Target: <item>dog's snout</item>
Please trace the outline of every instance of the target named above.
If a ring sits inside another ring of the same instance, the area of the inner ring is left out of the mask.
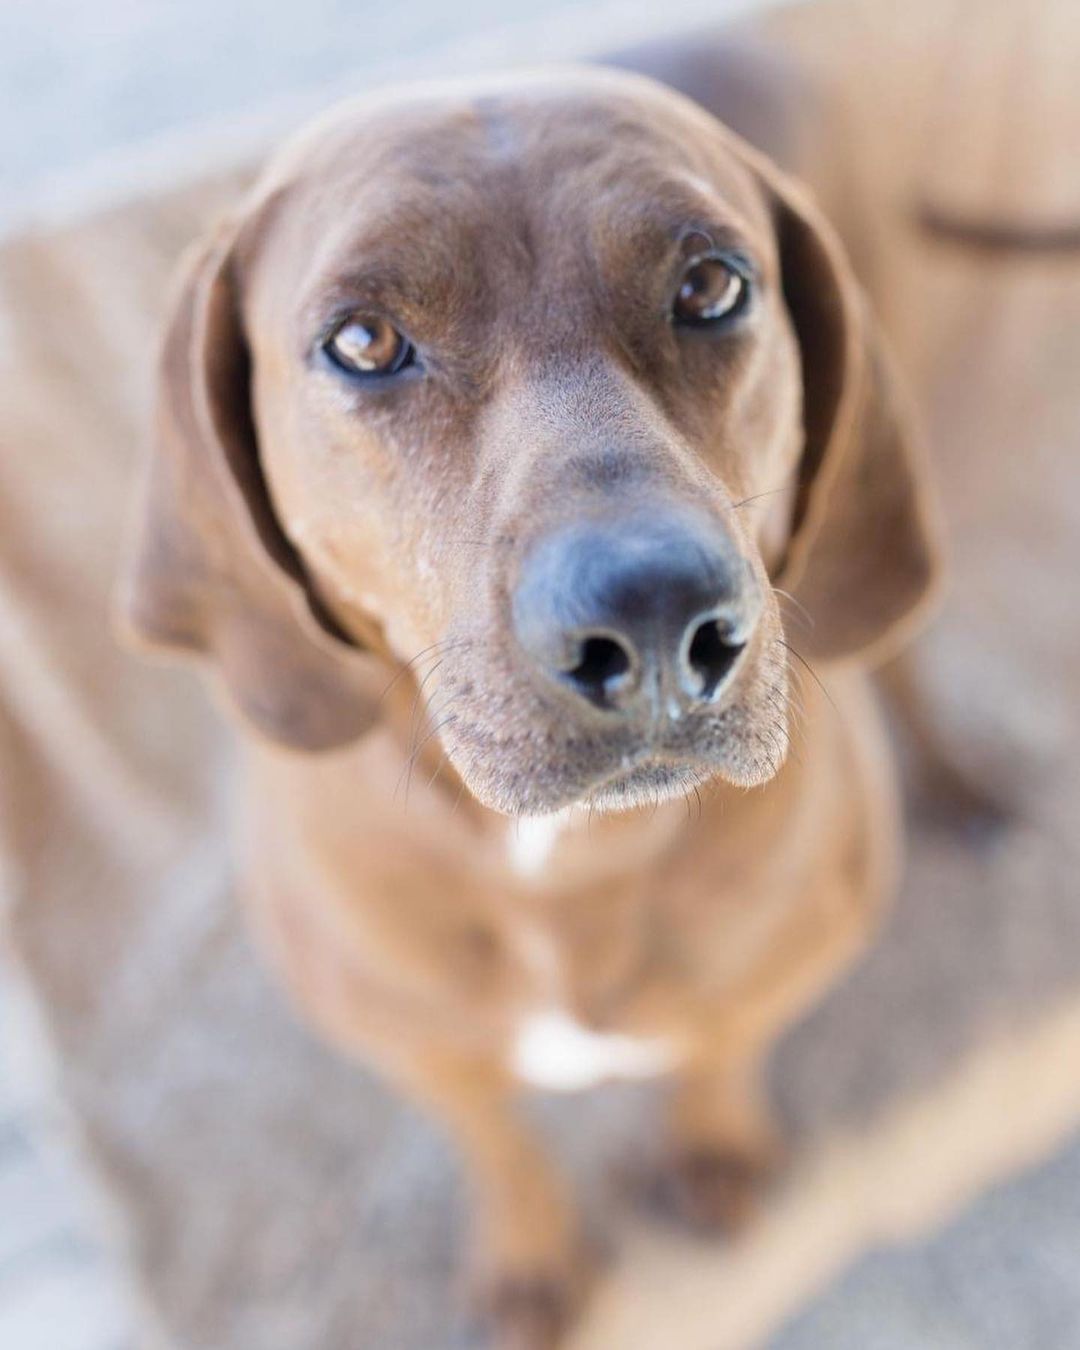
[[[713,700],[724,686],[750,636],[757,618],[757,590],[748,569],[728,537],[706,517],[663,514],[578,523],[544,539],[526,558],[513,598],[513,620],[518,641],[542,673],[597,707],[617,711],[696,706]]]

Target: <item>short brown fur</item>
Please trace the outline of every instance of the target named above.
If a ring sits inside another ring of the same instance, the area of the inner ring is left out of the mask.
[[[571,1196],[515,1114],[514,1037],[531,1012],[557,1004],[594,1031],[662,1039],[675,1053],[663,1191],[699,1226],[739,1219],[776,1149],[759,1075],[768,1047],[865,945],[893,882],[897,844],[893,775],[863,671],[900,644],[925,603],[935,572],[935,524],[919,455],[880,341],[833,232],[795,184],[694,104],[640,77],[585,70],[390,95],[344,106],[285,148],[233,219],[192,256],[182,278],[162,361],[159,433],[129,592],[129,616],[144,638],[210,656],[247,723],[245,888],[257,923],[301,1008],[332,1040],[370,1061],[442,1118],[461,1144],[476,1192],[478,1272],[487,1306],[506,1345],[554,1345],[581,1291],[580,1234]],[[724,522],[762,596],[762,616],[737,678],[723,698],[647,744],[570,705],[536,678],[513,640],[507,600],[525,550],[570,513],[677,501]],[[724,343],[677,336],[665,319],[665,287],[690,234],[735,240],[753,259],[761,284],[752,320]],[[341,306],[388,308],[428,356],[423,376],[360,392],[317,363],[317,338]],[[567,825],[535,877],[511,865],[509,816],[548,814],[578,804],[592,823]]]

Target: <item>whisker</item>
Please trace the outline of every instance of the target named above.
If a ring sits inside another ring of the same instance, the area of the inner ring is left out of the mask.
[[[455,702],[457,695],[455,691],[447,692],[436,710],[434,706],[440,694],[444,692],[440,689],[436,689],[424,698],[424,705],[418,721],[415,727],[410,749],[410,755],[414,761],[419,749],[416,740],[422,727],[429,726],[434,719],[447,711]]]
[[[782,764],[786,755],[791,755],[802,768],[803,762],[800,749],[796,746],[795,740],[789,733],[786,737],[786,747],[785,743],[785,728],[782,720],[778,719],[771,727],[771,733],[774,737],[778,747],[777,751],[780,763]]]
[[[767,738],[772,752],[770,763],[774,773],[778,772],[782,759],[782,742],[779,737],[778,723],[773,722],[768,724],[763,731],[763,737]]]
[[[779,737],[779,729],[777,724],[770,724],[763,734],[768,736],[772,753],[766,755],[766,762],[772,776],[776,775],[783,766],[784,758],[782,741]]]
[[[428,670],[418,684],[414,695],[413,708],[414,713],[423,695],[423,690],[431,678],[443,664],[444,658],[440,656],[433,666]],[[425,701],[424,717],[426,716],[430,705],[430,699],[437,690]]]
[[[770,701],[777,712],[782,717],[786,717],[790,714],[791,718],[801,729],[805,729],[806,719],[806,709],[796,692],[789,688],[785,693],[778,685],[766,685],[766,694],[771,696]]]
[[[408,799],[411,782],[411,767],[421,726],[430,716],[432,699],[437,691],[433,691],[431,696],[424,698],[423,691],[426,683],[442,664],[443,657],[440,657],[419,683],[414,694],[410,716],[408,738],[408,762],[410,778],[406,786],[406,804]],[[422,702],[424,711],[419,711]]]
[[[784,597],[778,597],[778,606],[785,630],[789,627],[797,627],[801,633],[810,634],[811,630],[811,624],[804,616],[790,609]]]
[[[434,674],[441,662],[441,658],[427,673],[415,691],[410,718],[408,736],[408,748],[406,766],[408,773],[405,796],[407,803],[411,786],[411,777],[412,767],[422,747],[417,744],[423,725],[430,722],[433,718],[432,704],[439,691],[434,689],[426,698],[423,691],[428,679]],[[450,693],[439,710],[440,714],[454,702],[454,694]]]
[[[796,597],[786,590],[773,585],[772,590],[777,595],[783,597],[795,605],[798,610],[805,618],[811,628],[816,626],[815,621],[808,610]]]
[[[434,772],[428,780],[425,786],[429,790],[433,787],[435,783],[447,762],[447,757],[444,751],[440,756],[439,760]]]
[[[398,681],[429,653],[435,653],[442,645],[442,639],[422,649],[406,662],[401,663],[390,681],[385,687],[380,695],[380,702],[384,699]]]
[[[422,649],[408,661],[401,665],[380,695],[378,702],[382,702],[401,678],[426,656],[435,654],[444,655],[451,650],[468,643],[470,639],[460,638],[458,639],[442,639]]]
[[[787,704],[780,696],[777,690],[770,687],[766,691],[767,700],[776,714],[779,721],[783,722],[798,721],[793,715],[789,717],[789,713],[793,714],[793,710],[789,708]]]
[[[784,647],[799,661],[801,665],[811,676],[833,709],[838,713],[839,711],[834,701],[823,683],[808,661],[789,643],[781,638],[776,640]]]
[[[405,796],[405,808],[407,812],[411,788],[412,771],[420,755],[424,749],[440,731],[457,719],[455,714],[450,714],[441,721],[433,725],[418,746],[408,765],[408,773]]]
[[[754,494],[732,504],[728,509],[733,511],[738,510],[745,506],[767,497],[787,491],[790,488],[791,482],[783,484],[779,487]]]
[[[401,772],[394,793],[395,801],[404,778],[405,782],[405,794],[404,807],[407,812],[411,785],[412,771],[416,761],[426,746],[436,734],[446,726],[456,720],[456,714],[450,714],[430,728],[413,750]],[[445,711],[445,706],[440,712]]]

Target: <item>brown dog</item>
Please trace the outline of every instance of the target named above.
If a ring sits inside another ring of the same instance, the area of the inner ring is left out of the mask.
[[[767,1048],[865,944],[891,883],[897,839],[891,773],[861,667],[899,643],[927,594],[934,572],[933,534],[919,465],[871,322],[832,232],[792,183],[696,105],[638,76],[583,70],[382,96],[345,105],[292,143],[185,270],[165,346],[156,452],[130,594],[130,616],[145,639],[209,655],[248,722],[246,892],[296,999],[327,1035],[373,1062],[445,1121],[463,1148],[477,1194],[482,1290],[507,1344],[550,1345],[566,1322],[579,1285],[579,1233],[569,1196],[514,1114],[522,1084],[572,1088],[606,1075],[668,1074],[672,1090],[666,1190],[696,1225],[727,1225],[742,1214],[775,1146],[758,1079]],[[830,664],[828,701],[806,666]]]

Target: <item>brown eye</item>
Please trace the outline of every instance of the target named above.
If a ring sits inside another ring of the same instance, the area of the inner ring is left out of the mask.
[[[324,349],[337,366],[348,372],[375,375],[387,375],[395,373],[411,363],[415,354],[411,345],[387,320],[375,317],[354,315],[343,321],[331,334],[324,344]]]
[[[733,316],[742,310],[749,296],[749,283],[745,275],[730,263],[716,257],[704,257],[692,262],[682,276],[672,312],[677,322],[693,325],[705,324]]]

